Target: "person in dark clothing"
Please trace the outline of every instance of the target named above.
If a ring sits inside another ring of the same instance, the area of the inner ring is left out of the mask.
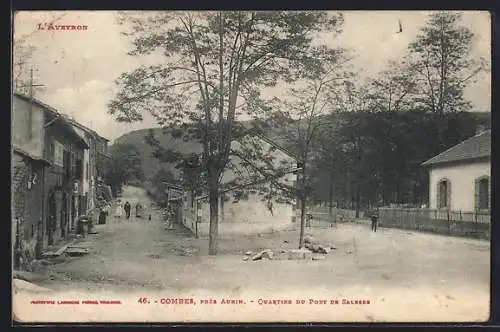
[[[102,206],[99,213],[99,224],[106,224],[106,216],[107,218],[109,208],[108,205],[104,205],[106,206]]]
[[[124,206],[124,209],[126,213],[126,218],[128,219],[130,218],[131,206],[129,202],[127,201]]]
[[[372,213],[371,219],[371,223],[372,231],[375,232],[377,231],[378,215],[379,214],[375,211],[376,212]]]

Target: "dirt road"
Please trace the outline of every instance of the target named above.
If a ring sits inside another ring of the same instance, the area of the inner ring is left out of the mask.
[[[311,299],[315,297],[370,299],[373,305],[334,308],[336,310],[307,306],[293,309],[288,307],[262,311],[262,306],[251,312],[259,318],[266,317],[268,321],[294,321],[298,314],[307,320],[362,321],[463,321],[487,319],[489,302],[489,242],[386,229],[373,233],[364,225],[340,225],[336,228],[309,230],[320,242],[336,247],[323,261],[297,261],[283,260],[243,261],[242,257],[247,250],[255,251],[267,248],[277,251],[297,247],[297,230],[265,235],[220,240],[218,256],[207,256],[207,239],[196,239],[185,229],[165,230],[159,211],[155,209],[141,188],[126,187],[121,200],[130,202],[133,207],[138,200],[148,205],[153,220],[136,219],[133,212],[130,220],[109,219],[107,225],[96,225],[97,234],[86,239],[91,254],[82,257],[69,259],[63,263],[46,267],[45,273],[52,277],[39,285],[63,292],[78,291],[86,294],[108,292],[126,294],[135,299],[146,294],[151,297],[159,294],[209,296],[222,296],[260,299],[299,298]],[[230,319],[226,309],[210,309],[215,311],[197,313],[205,320]],[[155,320],[156,314],[151,312],[147,314],[137,312],[136,318]],[[186,310],[185,314],[196,319],[196,315]],[[129,306],[137,306],[137,301],[132,299]],[[245,317],[252,319],[252,313],[248,312]]]

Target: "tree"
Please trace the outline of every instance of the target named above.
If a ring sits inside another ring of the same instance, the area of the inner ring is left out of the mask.
[[[421,29],[420,33],[413,42],[409,44],[409,49],[418,89],[415,101],[430,111],[436,114],[438,119],[438,151],[442,151],[444,139],[443,114],[449,112],[467,110],[471,107],[470,103],[464,99],[464,89],[478,73],[486,69],[486,62],[483,58],[478,61],[471,58],[471,51],[473,34],[468,28],[460,26],[461,14],[453,12],[438,12],[430,16],[426,26]]]
[[[132,25],[132,32],[124,33],[132,39],[135,48],[130,54],[139,56],[161,51],[164,56],[162,64],[154,66],[143,66],[129,73],[123,73],[117,81],[119,92],[109,106],[110,113],[116,116],[116,120],[130,122],[142,119],[142,111],[150,112],[162,126],[183,126],[189,137],[200,142],[203,147],[200,159],[204,188],[208,193],[210,209],[209,252],[213,256],[217,251],[218,217],[218,200],[221,177],[227,166],[234,137],[243,133],[235,125],[237,116],[244,114],[257,118],[268,111],[267,105],[260,95],[260,88],[274,86],[281,81],[290,82],[302,77],[315,77],[322,73],[322,64],[338,57],[336,51],[322,45],[317,46],[312,43],[316,33],[327,31],[334,34],[339,33],[343,22],[342,15],[322,12],[211,12],[198,13],[189,12],[185,13],[162,13],[136,17],[124,15],[120,21]]]
[[[412,67],[405,62],[390,61],[386,69],[379,73],[377,77],[370,80],[368,87],[368,91],[367,95],[369,106],[370,111],[398,111],[411,109],[413,105],[412,96],[415,91],[416,85],[414,81]]]
[[[300,203],[300,225],[299,248],[303,248],[304,232],[307,206],[314,193],[313,178],[310,167],[318,156],[315,144],[318,140],[318,134],[321,129],[331,124],[327,116],[335,102],[334,92],[342,82],[348,78],[348,74],[342,68],[348,58],[340,55],[344,51],[339,49],[336,61],[325,64],[325,73],[301,83],[301,87],[295,87],[291,88],[289,99],[283,104],[287,112],[276,112],[275,118],[280,126],[296,122],[295,126],[289,125],[290,130],[286,130],[283,137],[294,149],[297,156],[299,165],[296,188],[290,188]]]
[[[110,153],[111,157],[107,162],[104,168],[104,176],[105,182],[111,186],[114,196],[118,192],[122,185],[128,181],[139,180],[143,180],[143,174],[141,166],[141,157],[140,153],[134,145],[130,144],[116,144],[110,147]]]

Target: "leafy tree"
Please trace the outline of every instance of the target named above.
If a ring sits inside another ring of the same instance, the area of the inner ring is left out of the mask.
[[[110,113],[115,115],[118,121],[134,121],[142,119],[142,112],[146,111],[155,116],[159,124],[166,127],[185,125],[186,135],[202,144],[200,164],[204,187],[209,196],[210,212],[209,253],[214,256],[217,251],[218,217],[218,202],[221,177],[228,166],[232,142],[236,136],[245,133],[235,126],[237,115],[246,114],[258,119],[269,110],[260,95],[260,88],[273,86],[282,81],[291,82],[301,77],[316,77],[322,73],[324,63],[336,58],[337,52],[323,45],[313,45],[312,41],[317,33],[327,31],[333,34],[340,32],[343,21],[342,15],[323,12],[189,12],[157,13],[135,17],[125,14],[120,20],[132,25],[132,31],[126,34],[135,45],[131,55],[140,56],[159,51],[166,56],[161,64],[153,66],[143,66],[129,73],[124,73],[117,81],[119,89],[115,99],[109,105]],[[168,158],[179,159],[177,154]]]
[[[444,147],[444,133],[443,114],[447,112],[460,111],[465,111],[471,108],[470,102],[464,99],[464,89],[478,73],[486,69],[487,65],[485,59],[475,60],[471,57],[471,48],[474,35],[471,30],[460,25],[461,14],[454,12],[438,12],[430,15],[426,26],[421,29],[420,33],[409,46],[410,56],[413,68],[414,77],[418,86],[415,101],[426,109],[438,115],[438,138],[437,151],[441,151]]]
[[[114,196],[117,193],[123,184],[129,181],[142,180],[144,175],[141,166],[141,155],[137,148],[131,144],[115,144],[109,148],[111,158],[107,162],[104,168],[104,176],[105,182],[111,186]]]
[[[413,105],[411,96],[415,91],[416,87],[416,83],[414,82],[412,68],[404,61],[400,62],[390,61],[386,69],[379,73],[377,77],[371,79],[368,85],[368,91],[367,95],[370,111],[398,111],[411,109]]]
[[[307,207],[314,193],[314,178],[311,167],[318,156],[317,150],[318,134],[322,129],[331,125],[329,116],[327,116],[335,102],[335,91],[350,75],[342,68],[348,58],[344,51],[339,49],[337,59],[325,65],[325,73],[301,83],[301,87],[292,87],[290,93],[290,97],[284,103],[287,112],[276,112],[274,120],[281,126],[289,124],[290,129],[284,131],[283,138],[290,145],[294,147],[294,151],[298,158],[299,168],[297,172],[297,183],[295,187],[287,188],[298,199],[300,208],[300,225],[299,248],[303,248],[304,231]],[[292,125],[293,121],[297,124]]]

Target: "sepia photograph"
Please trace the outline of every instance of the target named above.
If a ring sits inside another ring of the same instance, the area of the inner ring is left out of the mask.
[[[138,11],[16,11],[12,21],[11,183],[12,320],[21,323],[311,323],[486,322],[490,316],[491,155],[491,17],[488,11],[201,11]]]

